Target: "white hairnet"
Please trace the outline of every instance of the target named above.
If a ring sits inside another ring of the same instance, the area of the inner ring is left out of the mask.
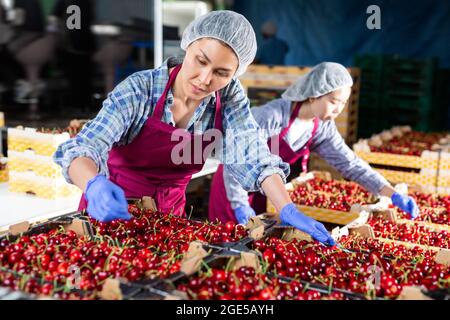
[[[261,32],[266,35],[271,36],[276,35],[277,31],[277,26],[271,21],[266,21],[261,27]]]
[[[234,51],[237,56],[239,64],[238,68],[236,72],[236,76],[242,75],[255,58],[257,47],[256,37],[253,28],[247,19],[242,15],[232,11],[223,10],[213,11],[205,15],[199,17],[189,24],[183,33],[181,44],[181,48],[185,50],[195,41],[205,37],[217,39],[225,43]]]
[[[345,87],[351,87],[353,84],[353,80],[347,69],[343,66],[341,64],[329,62],[323,62],[312,69],[308,73],[301,77],[282,94],[283,99],[294,101],[304,101],[310,98],[316,98]]]

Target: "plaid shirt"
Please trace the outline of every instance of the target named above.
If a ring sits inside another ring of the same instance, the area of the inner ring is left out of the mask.
[[[355,155],[355,154],[345,143],[342,137],[337,130],[334,121],[320,121],[319,126],[313,139],[310,150],[317,153],[331,165],[337,169],[344,177],[350,180],[355,181],[372,193],[378,195],[382,188],[389,184],[385,178],[375,171],[364,161]],[[267,135],[266,139],[280,133],[282,129],[288,126],[289,120],[291,113],[291,101],[281,99],[277,99],[266,104],[260,107],[252,108],[252,112],[256,121]],[[248,193],[242,188],[237,179],[235,179],[228,169],[224,167],[224,179],[227,196],[233,209],[243,205],[249,205],[248,200]],[[305,145],[312,135],[312,129],[310,129],[295,141],[291,146],[295,152]]]
[[[68,173],[68,168],[74,159],[80,157],[87,157],[92,159],[97,165],[99,173],[104,175],[109,176],[107,164],[108,154],[113,146],[130,144],[140,132],[162,94],[169,79],[169,68],[183,62],[176,58],[170,58],[159,68],[135,73],[122,82],[111,92],[103,103],[103,107],[95,118],[88,122],[77,136],[61,144],[54,155],[54,161],[62,167],[64,176],[68,182],[72,183]],[[223,156],[227,159],[234,159],[236,154],[243,155],[247,159],[257,153],[260,157],[258,163],[247,163],[239,164],[226,162],[225,167],[232,172],[246,190],[252,191],[259,190],[263,180],[273,174],[278,174],[285,180],[289,172],[289,166],[277,156],[271,154],[264,139],[258,134],[254,133],[259,129],[250,111],[250,103],[239,81],[234,78],[220,93],[222,108],[222,118],[225,135],[229,132],[234,136],[250,138],[252,143],[227,143],[228,137],[224,137]],[[212,94],[203,100],[196,110],[187,127],[188,132],[198,134],[214,127],[215,103],[215,96]],[[169,90],[164,108],[162,121],[175,127],[175,122],[170,108],[174,101],[173,92]]]

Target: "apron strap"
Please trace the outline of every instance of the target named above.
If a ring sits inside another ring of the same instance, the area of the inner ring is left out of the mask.
[[[288,126],[282,130],[282,131],[280,134],[280,139],[283,139],[284,137],[288,132],[293,123],[298,116],[300,109],[302,105],[302,102],[297,102],[291,115],[289,121]]]
[[[302,172],[307,172],[307,164],[309,159],[310,153],[310,147],[312,143],[312,141],[317,131],[319,123],[319,119],[317,118],[318,117],[314,118],[314,125],[311,137],[305,145],[303,149],[304,156],[303,157],[301,162]]]
[[[163,92],[161,96],[158,100],[153,113],[152,117],[156,119],[161,120],[163,113],[165,103],[167,94],[171,88],[180,70],[182,65],[181,64],[176,66],[169,76],[169,79]]]
[[[221,102],[220,95],[218,91],[215,94],[216,100],[215,117],[214,128],[221,131],[223,134],[223,123],[222,119]]]

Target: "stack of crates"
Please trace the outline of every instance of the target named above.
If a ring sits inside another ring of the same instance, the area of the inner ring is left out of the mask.
[[[383,107],[389,115],[388,122],[388,126],[401,125],[411,125],[415,130],[424,131],[432,130],[431,125],[431,113],[433,105],[434,86],[437,67],[437,59],[431,59],[420,60],[410,59],[405,59],[394,56],[385,58],[385,66],[384,71],[385,85],[383,97]]]
[[[69,132],[55,133],[49,133],[39,132],[33,128],[18,128],[8,128],[8,149],[9,191],[14,192],[33,194],[41,198],[52,199],[81,195],[81,190],[75,186],[67,183],[62,174],[62,169],[53,160],[52,156],[59,145],[70,138]]]
[[[397,127],[390,130],[386,130],[377,135],[373,135],[371,139],[360,139],[357,143],[353,145],[353,149],[358,157],[364,160],[389,181],[394,184],[401,183],[406,183],[412,186],[419,186],[425,193],[435,193],[445,195],[450,195],[450,153],[444,148],[450,140],[450,133],[438,144],[443,148],[436,148],[433,150],[423,150],[420,156],[416,155],[399,154],[371,151],[370,144],[370,140],[375,141],[379,141],[387,145],[393,136],[400,136],[410,131],[410,127]],[[403,132],[399,135],[399,130]]]
[[[450,85],[449,87],[450,79],[450,69],[439,69],[437,73],[436,85],[434,105],[438,107],[433,107],[432,116],[433,129],[435,130],[450,131]]]
[[[362,55],[360,56],[356,56],[354,63],[361,71],[361,75],[359,109],[358,133],[359,137],[368,137],[375,133],[380,132],[383,128],[383,124],[381,120],[383,116],[382,107],[382,98],[381,94],[383,87],[383,66],[384,56]]]
[[[432,111],[435,81],[437,66],[437,60],[433,58],[421,60],[401,58],[397,56],[381,55],[360,55],[355,57],[354,62],[355,66],[361,69],[361,83],[359,117],[359,137],[367,138],[376,133],[396,125],[411,125],[415,130],[424,131],[433,130],[431,115]]]

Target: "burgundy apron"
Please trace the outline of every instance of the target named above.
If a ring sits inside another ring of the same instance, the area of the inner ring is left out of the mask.
[[[279,150],[279,155],[283,161],[292,165],[299,159],[303,157],[301,162],[302,172],[307,172],[307,166],[310,153],[310,147],[318,127],[319,121],[318,117],[314,119],[314,125],[311,138],[307,142],[300,150],[294,151],[284,139],[293,123],[298,116],[302,103],[298,102],[295,106],[294,110],[291,115],[288,126],[282,130],[281,134],[269,138],[268,143],[270,149],[272,152],[272,143],[273,139],[278,140]],[[224,223],[228,221],[233,221],[237,222],[232,208],[226,194],[223,176],[223,165],[220,165],[212,180],[209,205],[209,220],[214,221],[217,219]],[[266,206],[267,198],[259,192],[249,193],[249,204],[255,211],[257,215],[266,211]]]
[[[127,198],[140,198],[147,195],[154,199],[160,211],[166,213],[171,212],[175,215],[185,216],[185,190],[192,176],[203,168],[204,162],[203,153],[205,149],[211,142],[204,142],[203,136],[198,134],[192,134],[185,130],[176,128],[161,121],[168,91],[172,86],[181,67],[179,64],[171,73],[168,82],[162,95],[158,100],[153,113],[147,120],[143,128],[134,140],[129,144],[112,148],[107,162],[110,175],[109,179],[123,189]],[[180,154],[190,151],[190,163],[175,164],[171,157],[172,151],[176,145],[178,150],[182,150]],[[216,92],[216,103],[214,129],[222,131],[221,105],[219,93]],[[80,200],[79,210],[85,209],[87,205],[84,194]],[[196,146],[197,154],[200,149],[203,154],[195,156],[194,146]],[[179,137],[176,141],[172,141],[172,135]]]

